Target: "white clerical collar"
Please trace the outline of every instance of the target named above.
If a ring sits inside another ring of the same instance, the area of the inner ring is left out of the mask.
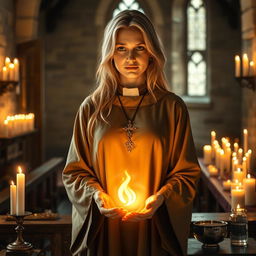
[[[129,88],[123,87],[122,89],[123,93],[122,91],[123,96],[137,96],[141,95],[139,93],[139,89],[137,88]]]

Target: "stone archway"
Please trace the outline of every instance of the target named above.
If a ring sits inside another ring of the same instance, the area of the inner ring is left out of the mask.
[[[16,36],[16,43],[20,43],[32,40],[37,38],[38,34],[38,19],[41,0],[17,0],[16,9],[16,28],[15,32]]]

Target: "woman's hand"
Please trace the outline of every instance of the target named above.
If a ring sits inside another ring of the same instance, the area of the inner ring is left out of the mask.
[[[164,201],[164,198],[162,194],[155,194],[146,199],[144,209],[139,212],[131,212],[126,214],[122,219],[124,221],[131,221],[136,222],[141,221],[147,219],[151,219],[154,214],[159,207],[161,206]]]
[[[114,207],[114,204],[112,199],[109,195],[104,192],[100,191],[96,191],[98,192],[94,193],[93,197],[96,203],[101,214],[109,218],[121,218],[128,212],[124,209],[119,207]]]

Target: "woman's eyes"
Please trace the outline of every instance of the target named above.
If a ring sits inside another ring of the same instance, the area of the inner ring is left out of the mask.
[[[124,46],[120,46],[116,48],[116,50],[122,52],[127,50]],[[145,47],[143,46],[138,46],[134,49],[137,51],[141,51],[145,50]]]

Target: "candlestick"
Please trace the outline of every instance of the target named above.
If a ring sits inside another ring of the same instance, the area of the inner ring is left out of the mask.
[[[239,148],[238,153],[238,160],[239,164],[242,164],[243,150],[242,148]]]
[[[25,175],[26,174],[22,173],[22,170],[20,166],[18,168],[19,174],[18,172],[16,176],[17,182],[17,207],[16,205],[17,213],[15,214],[20,215],[24,215],[25,209]]]
[[[15,57],[13,62],[14,64],[14,79],[15,81],[19,81],[19,60],[16,58]]]
[[[248,174],[247,177],[243,181],[245,193],[245,205],[252,206],[252,205],[256,205],[256,189],[255,178],[251,178],[250,174]]]
[[[243,188],[237,186],[236,188],[231,190],[231,208],[234,209],[236,208],[239,203],[242,209],[245,205],[245,192]]]
[[[237,55],[235,57],[235,77],[240,77],[241,75],[241,62],[240,57],[241,56]]]
[[[249,75],[249,61],[248,56],[247,54],[243,54],[242,64],[243,70],[243,76],[245,77]]]
[[[4,81],[7,81],[8,79],[8,70],[6,66],[5,65],[2,69],[2,78],[0,78]]]
[[[16,213],[16,186],[12,180],[10,187],[10,213],[11,215],[15,215]]]
[[[248,150],[248,133],[247,129],[244,129],[243,132],[243,138],[244,148],[244,152],[245,154]]]
[[[234,143],[234,152],[237,153],[238,153],[239,146],[238,143]]]
[[[24,241],[22,234],[24,229],[23,225],[24,217],[33,214],[30,212],[24,212],[24,214],[22,215],[11,215],[15,220],[17,224],[17,227],[15,228],[17,235],[16,241],[7,245],[7,253],[10,252],[12,252],[18,255],[24,255],[25,252],[27,252],[33,248],[32,244]],[[10,254],[5,254],[8,255]],[[23,254],[20,254],[21,253]]]
[[[247,158],[247,170],[250,171],[251,169],[251,157],[252,151],[253,150],[249,149],[246,156]]]
[[[9,80],[14,81],[14,76],[15,74],[14,71],[15,73],[14,69],[15,67],[13,63],[10,63],[8,69],[9,67]]]

